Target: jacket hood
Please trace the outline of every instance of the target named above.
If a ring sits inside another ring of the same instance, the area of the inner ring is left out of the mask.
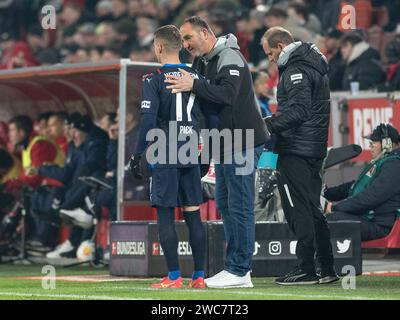
[[[303,65],[314,69],[322,75],[327,74],[328,70],[328,63],[326,58],[316,46],[312,43],[308,43],[294,42],[286,47],[282,52],[278,60],[278,66],[281,72],[282,71],[292,64]]]
[[[223,36],[219,37],[212,51],[204,56],[203,57],[204,60],[209,61],[215,56],[220,54],[223,50],[230,48],[239,50],[240,48],[237,42],[237,40],[236,36],[230,33],[230,34]]]

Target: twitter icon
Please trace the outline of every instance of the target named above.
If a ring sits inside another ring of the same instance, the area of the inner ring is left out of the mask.
[[[346,239],[342,241],[344,242],[340,242],[339,240],[336,241],[338,252],[338,253],[343,254],[347,252],[350,249],[351,241],[352,240]]]

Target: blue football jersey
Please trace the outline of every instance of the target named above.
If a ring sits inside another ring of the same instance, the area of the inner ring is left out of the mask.
[[[166,141],[165,149],[159,152],[166,152],[167,165],[189,166],[196,163],[188,163],[180,161],[179,153],[182,152],[189,158],[189,151],[193,159],[196,158],[193,152],[197,149],[199,138],[201,112],[199,100],[194,93],[190,92],[172,93],[172,90],[166,88],[169,84],[165,82],[169,75],[178,76],[182,76],[178,68],[184,69],[190,73],[193,78],[197,79],[201,76],[192,69],[184,64],[166,64],[144,78],[144,83],[142,91],[141,109],[141,113],[154,116],[155,122],[155,129],[160,129],[165,133]]]

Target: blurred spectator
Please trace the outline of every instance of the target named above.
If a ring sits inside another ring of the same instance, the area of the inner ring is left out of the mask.
[[[100,118],[99,123],[99,127],[103,130],[108,134],[111,126],[113,126],[116,122],[116,118],[117,114],[115,112],[111,112],[104,115],[104,116]]]
[[[89,48],[95,45],[96,43],[96,36],[95,32],[96,30],[96,26],[94,23],[86,22],[78,27],[76,32],[74,33],[73,38],[73,42],[82,48]]]
[[[48,121],[50,117],[53,113],[51,112],[42,112],[44,113],[39,113],[37,120],[34,126],[34,130],[36,131],[38,135],[45,137],[49,137],[49,132]]]
[[[391,91],[400,90],[400,33],[385,47],[386,56],[388,60],[388,65],[389,63],[386,81],[386,85],[384,89],[386,91]]]
[[[55,141],[56,143],[61,149],[64,153],[66,156],[68,149],[68,141],[64,133],[64,126],[68,116],[65,112],[58,112],[51,115],[48,120],[48,131],[49,137]]]
[[[237,19],[236,24],[236,30],[235,34],[241,52],[247,61],[251,60],[250,59],[250,55],[249,46],[252,39],[252,31],[250,28],[249,19],[249,15],[246,11]],[[223,34],[228,34],[224,32],[223,32]]]
[[[28,30],[26,38],[26,40],[33,55],[36,56],[45,48],[45,41],[43,35],[43,30],[41,26],[39,25],[32,25]]]
[[[359,82],[359,88],[362,90],[372,89],[379,84],[385,82],[385,73],[382,64],[381,65],[379,52],[362,39],[363,38],[354,32],[343,35],[340,41],[341,45],[341,53],[346,65],[343,78],[342,87],[343,90],[350,90],[350,82]]]
[[[160,14],[157,2],[152,0],[141,0],[142,16],[145,16],[154,19],[160,19],[161,17],[159,16]]]
[[[388,24],[382,29],[386,32],[391,32],[395,31],[396,27],[399,22],[400,2],[399,0],[372,0],[372,5],[375,7],[380,7],[382,6],[386,7],[389,18]]]
[[[65,47],[62,51],[62,55],[64,55],[63,62],[66,63],[79,63],[88,62],[90,59],[90,51],[89,49],[81,48],[77,45],[71,45],[67,47]]]
[[[128,5],[128,14],[130,19],[134,20],[142,14],[142,11],[141,0],[129,0]]]
[[[115,33],[115,39],[116,43],[120,49],[120,52],[123,57],[128,57],[130,49],[136,44],[136,40],[135,33],[136,35],[135,24],[129,19],[122,19],[115,23],[114,27]]]
[[[142,61],[155,62],[156,60],[154,53],[154,50],[152,50],[152,47],[148,46],[147,47],[137,48],[133,48],[130,53],[129,58],[133,61]]]
[[[11,69],[16,68],[36,66],[40,64],[38,60],[34,56],[32,49],[29,44],[25,41],[17,41],[17,35],[12,32],[10,33],[5,33],[1,34],[1,51],[2,49],[1,58],[1,68],[6,69]]]
[[[251,31],[252,37],[250,44],[249,42],[249,47],[250,61],[254,66],[258,65],[260,61],[264,59],[264,53],[260,44],[261,39],[267,29],[264,24],[265,11],[260,10],[256,9],[250,10],[249,23],[249,27]]]
[[[80,113],[76,112],[75,112],[68,116],[64,123],[64,135],[66,138],[69,145],[69,149],[73,144],[72,129],[72,123],[83,116]]]
[[[269,78],[268,74],[261,72],[260,73],[256,73],[254,77],[254,89],[257,99],[258,104],[260,108],[261,112],[263,118],[268,116],[272,116],[272,113],[270,109],[269,104],[270,96],[273,94],[271,89],[269,88],[268,87],[267,83],[269,79]]]
[[[9,123],[9,139],[14,148],[13,150],[15,154],[21,158],[24,171],[25,169],[25,174],[20,177],[19,183],[27,184],[33,187],[39,186],[43,181],[42,177],[35,175],[31,175],[29,171],[32,168],[37,168],[41,166],[45,163],[54,163],[58,165],[64,165],[65,156],[55,143],[42,136],[35,136],[33,130],[33,124],[31,118],[21,115],[11,119]]]
[[[145,17],[139,17],[136,21],[136,27],[137,31],[136,31],[138,46],[141,47],[146,47],[152,44],[154,36],[154,31],[156,30],[157,26],[157,22],[156,20]]]
[[[159,2],[160,20],[160,25],[162,25],[171,24],[175,19],[178,15],[181,10],[184,6],[186,2],[185,0],[162,0]],[[130,14],[131,18],[135,16],[136,6],[137,1],[135,0],[131,0],[129,3]],[[131,9],[132,11],[133,14],[131,14]]]
[[[104,49],[104,47],[100,46],[96,46],[89,49],[89,58],[90,62],[97,62],[102,61],[102,56]]]
[[[95,11],[96,11],[96,19],[98,23],[100,23],[106,21],[110,21],[113,19],[112,14],[112,4],[111,0],[102,0],[97,3]]]
[[[285,10],[276,7],[272,7],[265,15],[265,25],[269,28],[279,26],[284,28],[291,32],[292,35],[296,41],[309,42],[313,42],[313,34],[309,31],[303,27],[299,25],[299,23],[292,18],[290,18]]]
[[[314,14],[316,14],[320,21],[322,30],[326,30],[336,28],[338,21],[341,8],[340,6],[341,0],[316,0],[311,2],[312,3],[311,7]]]
[[[214,0],[189,0],[183,7],[181,11],[175,20],[173,24],[180,26],[183,22],[185,18],[195,15],[199,16],[204,19],[209,23],[210,23],[209,19],[203,15],[204,12],[208,13],[209,12],[214,8],[215,4],[218,1]]]
[[[117,60],[122,58],[121,54],[121,50],[118,45],[111,45],[107,47],[104,48],[102,55],[101,60],[105,61],[112,60]]]
[[[300,25],[315,35],[321,33],[321,24],[317,16],[309,12],[309,8],[306,5],[295,2],[296,3],[291,3],[288,7],[288,16],[290,17]]]
[[[116,34],[114,29],[112,23],[108,22],[104,22],[97,25],[95,33],[96,35],[96,41],[95,41],[97,46],[107,46],[115,40]]]
[[[115,23],[116,22],[123,19],[128,18],[128,11],[127,0],[111,0],[112,8],[112,19]]]
[[[5,32],[0,35],[0,69],[4,69],[7,68],[7,65],[11,59],[12,55],[12,52],[16,44],[18,38],[17,37],[16,33],[12,32]]]
[[[329,30],[324,39],[325,55],[328,60],[329,66],[328,74],[329,78],[330,85],[330,89],[334,91],[341,90],[342,88],[343,79],[345,67],[345,63],[342,57],[340,49],[340,39],[344,33],[336,29]]]
[[[79,25],[90,20],[89,18],[81,6],[73,2],[67,2],[63,7],[62,11],[60,15],[60,19],[62,24],[64,36],[72,36],[77,30]]]

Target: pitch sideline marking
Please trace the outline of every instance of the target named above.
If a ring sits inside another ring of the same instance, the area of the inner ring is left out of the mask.
[[[251,291],[232,291],[228,289],[219,290],[211,289],[205,291],[193,290],[189,290],[179,291],[174,290],[174,292],[190,292],[201,293],[210,292],[232,294],[247,295],[266,296],[277,297],[312,298],[321,298],[332,299],[334,298],[352,300],[392,300],[388,298],[375,298],[359,296],[354,296],[332,295],[316,295],[308,294],[310,295],[302,294],[293,294],[287,293],[289,294],[277,293],[267,293]],[[110,287],[116,289],[131,289],[141,291],[139,290],[146,291],[153,291],[164,292],[163,290],[150,288],[130,287]]]
[[[7,292],[0,292],[0,297],[3,296],[7,296],[28,297],[41,297],[46,298],[44,297],[53,298],[74,298],[81,299],[102,300],[155,300],[157,299],[147,298],[138,298],[116,297],[106,296],[88,295],[66,294],[43,294],[29,293]]]

